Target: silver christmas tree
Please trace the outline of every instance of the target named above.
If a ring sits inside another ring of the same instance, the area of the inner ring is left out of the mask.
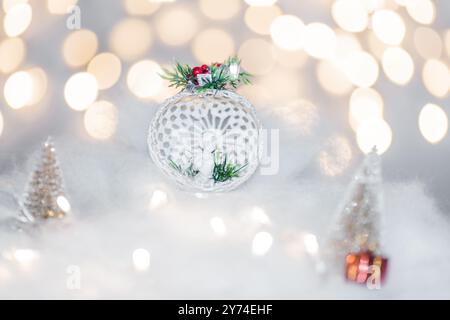
[[[330,238],[329,249],[331,254],[337,258],[341,259],[350,253],[369,252],[379,255],[380,243],[380,233],[382,198],[382,184],[380,159],[375,147],[366,157],[353,179],[348,191],[348,194],[343,205],[338,212],[338,220],[332,233]]]
[[[50,137],[42,146],[41,158],[40,162],[32,174],[27,188],[22,210],[22,220],[25,222],[33,221],[37,219],[60,218],[64,217],[70,210],[70,205],[65,195],[61,170],[58,163],[54,146]]]

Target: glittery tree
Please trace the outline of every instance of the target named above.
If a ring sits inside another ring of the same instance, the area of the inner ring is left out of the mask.
[[[32,174],[28,185],[23,206],[23,215],[29,219],[27,220],[36,219],[61,218],[70,210],[70,206],[65,196],[61,171],[59,167],[54,146],[50,137],[42,146],[40,163]]]
[[[357,282],[364,283],[368,278],[371,272],[371,266],[376,265],[381,268],[381,278],[384,278],[387,260],[379,256],[380,252],[380,237],[382,201],[382,183],[380,159],[375,147],[366,157],[363,163],[354,177],[343,205],[340,210],[337,223],[332,233],[329,249],[330,255],[336,257],[338,261],[342,262],[345,257],[346,271],[346,278]]]

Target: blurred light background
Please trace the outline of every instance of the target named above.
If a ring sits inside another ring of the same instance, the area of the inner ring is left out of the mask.
[[[235,53],[242,57],[242,67],[254,74],[253,85],[239,90],[260,109],[271,108],[286,119],[288,126],[297,126],[304,136],[315,135],[311,128],[319,121],[328,137],[324,143],[320,142],[315,164],[308,169],[316,169],[325,177],[337,177],[349,174],[349,169],[362,152],[368,152],[375,144],[383,154],[385,179],[392,181],[421,180],[443,209],[450,210],[448,191],[450,150],[448,132],[448,94],[450,86],[450,5],[449,1],[409,0],[175,0],[171,1],[141,0],[2,0],[0,47],[0,84],[2,88],[0,110],[0,173],[9,171],[14,165],[10,159],[24,160],[47,134],[76,136],[87,143],[102,143],[122,139],[118,134],[125,108],[156,108],[158,103],[175,93],[157,74],[176,60],[195,65],[223,60]],[[255,237],[254,252],[263,254],[272,244],[271,236],[261,232]],[[222,221],[213,218],[210,223],[219,234],[227,233]],[[145,253],[137,252],[133,257],[139,266],[146,265],[149,258]],[[146,133],[142,132],[142,149],[144,153]]]

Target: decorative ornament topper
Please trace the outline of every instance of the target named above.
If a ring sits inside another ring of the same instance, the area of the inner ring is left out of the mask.
[[[193,90],[200,92],[212,89],[219,90],[235,89],[242,84],[250,84],[250,74],[241,70],[239,57],[234,56],[229,58],[225,63],[213,63],[208,66],[205,64],[201,66],[192,67],[177,62],[173,70],[163,69],[165,74],[161,76],[170,82],[171,87]]]
[[[231,190],[247,180],[255,171],[259,163],[260,151],[260,135],[261,127],[254,108],[248,100],[232,91],[242,84],[250,84],[250,74],[240,69],[240,60],[235,56],[222,63],[215,63],[194,67],[177,63],[172,71],[165,69],[165,74],[161,76],[170,82],[170,86],[183,89],[182,91],[164,102],[150,125],[148,143],[151,157],[161,170],[184,188],[198,192],[214,192]]]

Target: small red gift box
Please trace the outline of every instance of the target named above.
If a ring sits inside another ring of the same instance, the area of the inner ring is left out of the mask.
[[[382,256],[376,255],[371,252],[361,252],[359,253],[351,253],[346,256],[346,261],[345,276],[347,280],[361,284],[366,284],[370,289],[379,288],[381,284],[385,281],[387,270],[388,259]]]

